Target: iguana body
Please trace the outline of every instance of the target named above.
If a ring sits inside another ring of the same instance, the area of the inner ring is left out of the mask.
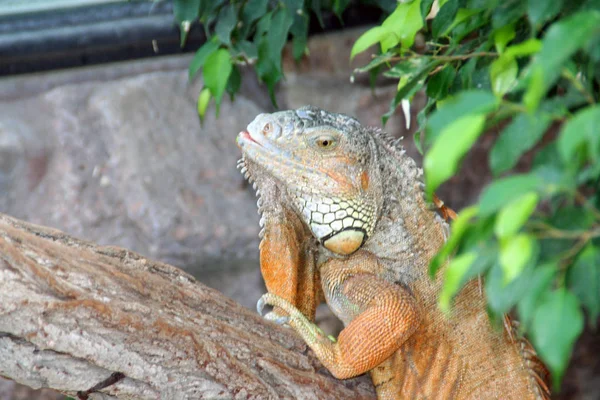
[[[515,341],[510,333],[493,330],[485,310],[485,301],[479,281],[469,282],[456,298],[451,314],[445,316],[437,306],[442,274],[432,281],[428,275],[429,262],[446,240],[449,226],[424,201],[420,171],[413,160],[379,131],[362,127],[356,119],[306,106],[298,110],[259,115],[237,139],[243,153],[242,169],[258,188],[261,217],[261,270],[269,292],[259,303],[274,305],[274,316],[288,316],[287,321],[303,338],[334,376],[343,379],[370,371],[379,399],[544,399],[548,394],[537,372],[538,363],[534,352],[521,341]],[[323,298],[345,326],[335,342],[326,336],[313,324],[315,308]]]

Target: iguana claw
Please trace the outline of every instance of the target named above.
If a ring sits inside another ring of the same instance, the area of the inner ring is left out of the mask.
[[[266,304],[265,297],[265,295],[263,295],[258,301],[256,307],[257,311],[259,315],[263,316],[263,310]]]
[[[257,312],[266,319],[271,321],[279,325],[289,324],[290,316],[282,316],[272,311],[264,315],[264,317],[262,313],[266,305],[272,305],[269,299],[273,300],[272,297],[278,297],[267,292],[260,298],[257,303]]]
[[[269,319],[279,324],[285,323],[303,330],[312,338],[325,338],[332,342],[336,342],[336,340],[333,336],[327,335],[315,324],[308,320],[306,316],[301,313],[295,306],[288,301],[278,296],[271,293],[266,293],[261,297],[257,303],[257,310],[260,315],[266,305],[270,305],[279,308],[290,315],[281,317],[275,314],[275,317],[269,315],[274,313],[272,312],[267,314],[265,318]]]

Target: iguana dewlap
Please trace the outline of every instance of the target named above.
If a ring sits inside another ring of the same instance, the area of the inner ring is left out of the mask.
[[[478,281],[469,282],[457,297],[451,315],[445,315],[437,308],[442,272],[435,281],[428,277],[428,263],[448,237],[448,226],[424,201],[421,171],[405,152],[378,130],[363,127],[356,119],[310,107],[259,116],[236,139],[243,153],[242,171],[257,187],[261,217],[261,270],[269,292],[259,301],[259,309],[266,304],[274,306],[274,316],[289,316],[288,322],[303,338],[326,367],[340,380],[370,371],[379,399],[542,399],[548,397],[547,389],[539,375],[544,371],[531,348],[524,341],[514,340],[510,331],[502,332],[492,328],[485,310],[485,300]],[[315,308],[324,299],[345,327],[334,342],[313,323]]]

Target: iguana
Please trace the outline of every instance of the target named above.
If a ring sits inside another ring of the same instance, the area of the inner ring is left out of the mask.
[[[484,296],[479,280],[469,281],[456,298],[450,316],[439,311],[437,300],[442,284],[440,275],[433,281],[428,275],[429,262],[449,236],[448,224],[425,203],[421,171],[399,144],[377,129],[363,127],[356,119],[309,106],[299,109],[259,115],[238,135],[237,142],[243,153],[239,166],[257,190],[261,229],[260,262],[268,293],[259,300],[259,312],[267,304],[275,307],[269,316],[281,323],[286,322],[302,337],[324,365],[336,377],[342,379],[370,372],[379,399],[547,399],[549,395],[544,379],[547,373],[526,341],[515,339],[512,330],[502,331],[493,328],[486,313]],[[325,335],[314,323],[315,308],[323,299],[345,326],[336,340]]]

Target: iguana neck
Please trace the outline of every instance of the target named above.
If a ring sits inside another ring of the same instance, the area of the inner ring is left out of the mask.
[[[412,158],[408,156],[398,140],[394,140],[381,131],[373,130],[372,133],[377,147],[383,193],[382,192],[383,203],[376,229],[376,234],[365,244],[365,248],[386,262],[395,275],[394,280],[408,283],[425,275],[431,258],[444,243],[449,231],[447,225],[425,202],[422,178],[423,173]],[[433,232],[424,232],[424,227],[430,227]],[[431,220],[431,224],[424,223]]]

